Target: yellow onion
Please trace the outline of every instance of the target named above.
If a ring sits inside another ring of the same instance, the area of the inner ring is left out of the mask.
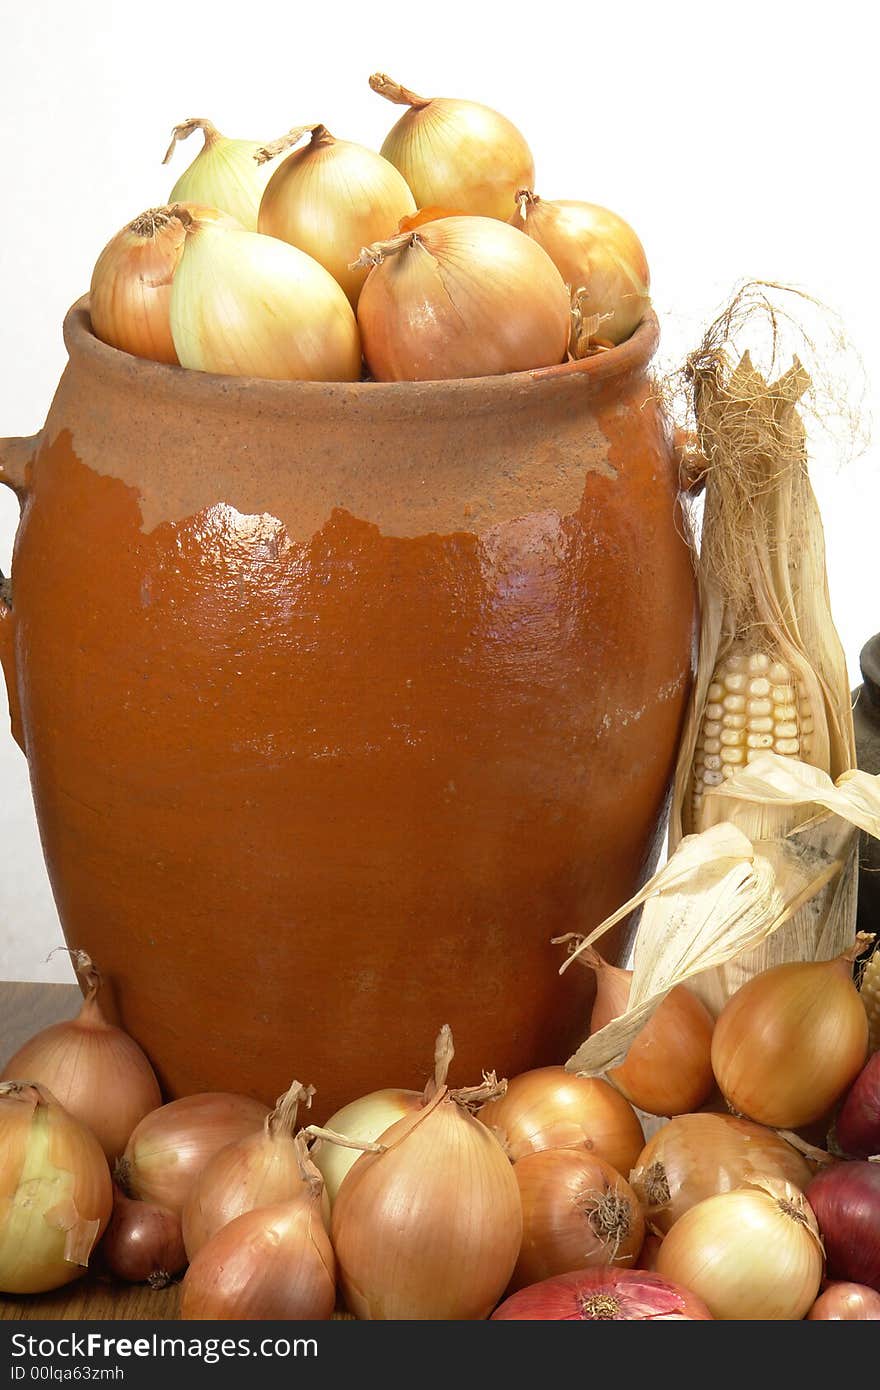
[[[683,985],[670,992],[630,1045],[625,1062],[608,1073],[609,1078],[631,1103],[647,1113],[669,1116],[691,1112],[706,1101],[715,1087],[711,1061],[712,1017],[699,999]],[[596,972],[597,986],[591,1018],[591,1032],[596,1032],[626,1011],[633,972],[610,965],[595,950],[587,949],[577,959]]]
[[[579,1149],[551,1149],[522,1156],[512,1168],[519,1185],[523,1217],[522,1245],[510,1286],[512,1291],[563,1273],[604,1265],[632,1267],[644,1241],[645,1225],[639,1200],[629,1184],[609,1163]]]
[[[63,1106],[94,1133],[109,1160],[120,1155],[137,1123],[162,1103],[156,1075],[143,1051],[127,1033],[107,1021],[96,999],[102,978],[84,951],[72,951],[72,959],[88,991],[77,1017],[48,1027],[25,1043],[4,1067],[0,1082],[25,1076],[46,1087]]]
[[[537,1069],[521,1074],[510,1081],[505,1096],[485,1105],[479,1113],[480,1120],[494,1131],[512,1162],[518,1162],[525,1154],[555,1148],[585,1149],[609,1163],[621,1174],[629,1173],[644,1145],[644,1135],[639,1121],[631,1106],[617,1090],[604,1080],[577,1076],[558,1066]]]
[[[510,219],[547,252],[571,291],[583,320],[594,320],[594,335],[611,344],[619,344],[629,337],[641,321],[649,304],[650,274],[644,250],[634,230],[614,212],[594,204],[575,201],[549,201],[538,197],[527,187],[521,187],[516,194],[519,206]]]
[[[263,162],[257,162],[256,156],[261,147],[260,142],[223,137],[209,119],[191,118],[173,128],[171,142],[162,162],[168,164],[178,141],[186,139],[197,129],[204,135],[203,147],[175,184],[169,196],[169,203],[195,203],[217,208],[230,215],[245,229],[255,231],[261,197],[273,170]]]
[[[356,265],[372,267],[358,303],[358,318],[366,360],[376,380],[432,380],[500,374],[559,364],[566,355],[570,313],[568,292],[551,261],[539,247],[500,222],[478,216],[445,217],[364,249]]]
[[[328,1320],[335,1306],[336,1286],[334,1253],[322,1219],[323,1181],[307,1156],[304,1135],[298,1135],[295,1144],[300,1168],[298,1196],[292,1200],[248,1211],[221,1228],[199,1251],[190,1265],[182,1284],[179,1317],[185,1320]]]
[[[708,1198],[687,1211],[666,1235],[657,1254],[656,1269],[660,1277],[677,1282],[701,1298],[717,1320],[801,1320],[816,1299],[823,1273],[823,1251],[815,1218],[801,1191],[788,1183],[756,1178],[750,1186]]]
[[[294,1081],[288,1091],[278,1101],[260,1129],[248,1134],[219,1150],[200,1173],[190,1189],[183,1211],[183,1234],[187,1256],[191,1260],[202,1246],[221,1228],[246,1211],[289,1201],[300,1195],[302,1180],[294,1139],[299,1103],[310,1105],[315,1089]]]
[[[63,1286],[84,1274],[94,1247],[109,1221],[114,1196],[106,1156],[91,1131],[66,1111],[45,1087],[24,1081],[0,1082],[0,1293],[38,1293]]]
[[[327,1129],[355,1141],[368,1144],[375,1141],[398,1120],[423,1107],[423,1092],[388,1089],[371,1093],[348,1104],[329,1118],[326,1124]],[[325,1140],[318,1140],[311,1152],[311,1157],[324,1178],[325,1190],[331,1204],[335,1201],[343,1179],[361,1155],[362,1150]]]
[[[534,160],[524,137],[510,121],[485,105],[453,98],[423,98],[384,75],[379,72],[370,77],[371,88],[389,101],[409,108],[387,135],[380,153],[400,171],[420,207],[432,205],[459,209],[462,213],[508,220],[516,189],[531,185],[534,179]]]
[[[365,1152],[349,1171],[333,1206],[331,1233],[346,1302],[351,1312],[365,1320],[474,1320],[488,1317],[508,1283],[516,1261],[522,1233],[522,1216],[518,1186],[511,1166],[495,1137],[470,1112],[470,1107],[500,1087],[491,1074],[482,1087],[450,1091],[445,1080],[453,1054],[450,1030],[444,1027],[437,1042],[435,1078],[427,1087],[422,1109],[397,1121],[381,1136],[379,1151]]]
[[[199,218],[187,220],[185,247],[173,281],[170,310],[172,336],[181,366],[207,372],[282,380],[354,381],[361,375],[361,351],[356,320],[344,292],[328,272],[311,257],[276,238],[234,228],[219,227]]]
[[[268,1114],[268,1107],[253,1098],[230,1093],[207,1092],[181,1098],[165,1105],[147,1115],[135,1129],[115,1170],[116,1179],[126,1195],[182,1213],[190,1188],[216,1153],[226,1146],[260,1129]]]
[[[712,1045],[712,1065],[721,1091],[733,1111],[775,1128],[796,1129],[822,1117],[858,1075],[865,1061],[868,1038],[867,1016],[852,978],[852,962],[862,945],[858,943],[833,961],[783,963],[752,978],[730,998],[716,1021]]]
[[[309,145],[289,155],[275,170],[263,194],[258,217],[258,231],[280,239],[309,254],[332,274],[355,308],[369,268],[352,265],[363,245],[394,234],[401,219],[417,210],[412,193],[397,169],[379,154],[359,144],[335,139],[322,124],[295,128],[289,135],[260,151],[268,159],[299,141],[306,132],[311,134]]]
[[[92,329],[100,340],[132,355],[175,365],[178,361],[172,338],[169,315],[172,279],[182,254],[185,232],[175,206],[147,209],[113,237],[99,256],[92,275],[89,304]],[[184,209],[192,215],[234,225],[234,220],[212,208],[187,203]]]
[[[708,1197],[730,1191],[761,1177],[785,1181],[803,1192],[813,1176],[808,1163],[795,1148],[775,1132],[757,1124],[724,1114],[703,1113],[675,1117],[650,1138],[630,1174],[630,1181],[645,1209],[650,1225],[665,1234],[685,1212]]]
[[[880,1320],[880,1293],[864,1285],[845,1282],[833,1282],[828,1284],[819,1296],[807,1315],[807,1320]]]

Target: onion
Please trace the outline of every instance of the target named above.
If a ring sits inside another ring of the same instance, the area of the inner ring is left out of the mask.
[[[523,1230],[518,1183],[499,1143],[468,1109],[500,1088],[491,1074],[482,1087],[450,1092],[445,1080],[453,1054],[451,1032],[445,1026],[437,1041],[435,1079],[427,1086],[422,1109],[397,1121],[381,1137],[381,1150],[362,1154],[346,1177],[333,1207],[331,1232],[345,1298],[350,1311],[365,1320],[431,1319],[436,1320],[487,1318],[507,1285],[517,1258]]]
[[[294,1081],[260,1128],[226,1145],[213,1156],[192,1184],[183,1209],[182,1227],[187,1257],[192,1260],[198,1251],[221,1228],[246,1211],[290,1201],[301,1195],[303,1181],[294,1140],[294,1134],[300,1101],[309,1106],[315,1089]]]
[[[570,324],[569,294],[551,261],[541,249],[502,223],[486,218],[462,216],[443,218],[364,249],[356,265],[373,267],[361,294],[357,311],[366,361],[376,380],[432,380],[502,374],[558,364],[565,358]]]
[[[640,1154],[629,1178],[652,1226],[665,1234],[687,1210],[709,1197],[738,1188],[757,1176],[783,1180],[804,1191],[813,1175],[805,1159],[780,1136],[762,1126],[727,1115],[704,1113],[676,1117],[654,1134]]]
[[[749,980],[728,1001],[717,1020],[712,1043],[712,1064],[720,1087],[730,1107],[738,1113],[776,1128],[797,1129],[822,1117],[856,1077],[865,1062],[868,1033],[867,1016],[852,979],[852,960],[862,945],[858,945],[832,961],[786,963],[770,969]]]
[[[335,1307],[335,1257],[322,1219],[323,1181],[309,1161],[303,1134],[295,1140],[300,1164],[300,1194],[292,1201],[248,1211],[220,1229],[197,1253],[182,1283],[179,1315],[182,1320],[289,1320],[328,1319]]]
[[[402,219],[416,211],[415,200],[403,177],[387,159],[362,145],[336,139],[321,125],[299,127],[260,152],[267,159],[298,142],[304,134],[311,132],[310,145],[291,154],[277,167],[264,192],[259,211],[258,230],[289,243],[313,257],[335,278],[355,308],[369,268],[351,266],[362,246],[393,234]]]
[[[829,1283],[811,1308],[807,1316],[808,1320],[880,1320],[880,1294],[866,1286],[847,1282]]]
[[[228,214],[247,230],[256,231],[259,205],[265,187],[273,172],[269,166],[256,160],[261,147],[258,142],[224,137],[209,120],[192,118],[174,127],[170,144],[162,162],[168,164],[178,141],[186,139],[197,129],[205,136],[203,148],[176,182],[169,196],[169,203],[197,203],[217,208]]]
[[[824,1243],[830,1278],[861,1283],[880,1293],[880,1162],[852,1161],[838,1164],[819,1173],[807,1188],[807,1198],[815,1214]]]
[[[802,1193],[792,1185],[776,1180],[758,1178],[748,1187],[710,1197],[687,1210],[665,1237],[657,1255],[657,1273],[682,1284],[703,1299],[716,1320],[801,1320],[816,1299],[823,1272],[823,1254],[816,1221]]]
[[[172,336],[180,363],[184,367],[221,374],[287,380],[354,381],[361,375],[361,350],[356,322],[346,295],[330,274],[311,257],[276,238],[249,231],[213,224],[199,217],[186,220],[187,241],[172,284],[170,315]]]
[[[39,1293],[65,1285],[85,1273],[92,1250],[108,1222],[112,1206],[112,1184],[106,1158],[93,1133],[67,1112],[45,1087],[35,1083],[9,1080],[0,1084],[0,1291],[8,1294]]]
[[[169,317],[172,279],[182,254],[185,232],[175,206],[148,209],[114,236],[101,252],[92,274],[89,303],[92,330],[100,340],[132,355],[160,362],[176,364],[178,360],[172,337]],[[235,226],[233,219],[213,209],[193,204],[181,204],[189,214]]]
[[[517,1292],[500,1306],[493,1315],[493,1320],[711,1320],[711,1314],[699,1298],[690,1291],[652,1273],[639,1270],[600,1268],[564,1274]]]
[[[132,1133],[122,1159],[117,1163],[115,1172],[118,1183],[129,1196],[181,1213],[192,1185],[207,1164],[220,1149],[260,1129],[268,1114],[268,1107],[253,1098],[227,1093],[206,1092],[178,1099],[155,1110],[145,1117]]]
[[[459,209],[464,213],[507,220],[516,190],[534,182],[533,156],[523,136],[509,120],[482,104],[457,99],[421,97],[379,72],[370,77],[371,89],[393,103],[410,107],[387,135],[380,153],[400,171],[420,207],[434,205]]]
[[[573,201],[549,201],[539,198],[528,188],[520,188],[515,195],[519,205],[510,220],[546,251],[576,298],[581,318],[596,320],[596,334],[610,344],[619,344],[630,336],[643,318],[649,303],[650,274],[644,250],[634,230],[619,216],[607,209],[590,203]]]
[[[522,1074],[510,1081],[504,1098],[485,1105],[479,1113],[479,1119],[496,1133],[512,1162],[517,1162],[524,1154],[555,1148],[585,1149],[609,1163],[621,1174],[629,1174],[644,1145],[644,1136],[638,1119],[629,1103],[605,1080],[575,1076],[559,1066],[537,1069]]]
[[[114,1187],[112,1216],[101,1243],[100,1251],[106,1266],[113,1275],[128,1282],[148,1282],[152,1288],[163,1288],[187,1264],[179,1214],[148,1202],[130,1200],[119,1188]]]
[[[871,1057],[853,1084],[836,1119],[835,1129],[837,1142],[846,1153],[856,1157],[867,1158],[880,1153],[880,1051]]]
[[[630,1045],[625,1062],[608,1073],[609,1078],[631,1103],[647,1113],[669,1116],[688,1113],[705,1102],[715,1088],[711,1061],[712,1017],[699,999],[684,986],[677,986],[666,997]],[[596,994],[591,1017],[591,1032],[595,1033],[627,1010],[633,972],[610,965],[594,950],[588,948],[577,955],[579,961],[596,972]]]
[[[635,1263],[640,1270],[655,1271],[659,1250],[662,1243],[662,1236],[650,1230],[646,1235],[641,1250]]]
[[[121,1154],[136,1124],[162,1101],[156,1075],[142,1050],[126,1032],[108,1023],[96,998],[102,979],[84,951],[72,951],[73,962],[88,990],[77,1018],[49,1026],[24,1044],[5,1066],[0,1081],[26,1076],[46,1087],[63,1106],[94,1133],[109,1160]]]
[[[423,1092],[388,1089],[371,1093],[347,1105],[338,1111],[327,1121],[326,1128],[355,1141],[368,1144],[374,1142],[399,1119],[422,1108],[424,1099]],[[325,1191],[332,1206],[343,1179],[361,1155],[361,1150],[353,1147],[345,1147],[331,1141],[318,1140],[311,1152],[312,1159],[324,1178]]]
[[[632,1266],[643,1242],[645,1228],[641,1206],[631,1187],[614,1168],[603,1160],[575,1149],[553,1149],[522,1156],[513,1167],[519,1185],[523,1217],[522,1244],[510,1287],[518,1289],[561,1273],[610,1264],[620,1267]]]

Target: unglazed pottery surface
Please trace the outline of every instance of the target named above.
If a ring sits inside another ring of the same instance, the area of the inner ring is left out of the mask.
[[[454,1027],[456,1083],[565,1060],[587,1027],[592,971],[557,972],[565,953],[550,938],[588,929],[632,894],[653,858],[690,681],[695,593],[670,436],[646,377],[657,334],[653,317],[623,346],[579,364],[488,380],[397,385],[278,383],[216,377],[143,362],[97,342],[82,301],[65,324],[70,359],[44,429],[34,440],[0,442],[0,476],[23,502],[11,583],[0,606],[0,642],[15,735],[27,755],[48,870],[69,944],[87,949],[113,984],[120,1019],[149,1052],[169,1096],[205,1089],[243,1090],[271,1101],[295,1076],[318,1087],[314,1119],[371,1088],[424,1084],[440,1023]]]

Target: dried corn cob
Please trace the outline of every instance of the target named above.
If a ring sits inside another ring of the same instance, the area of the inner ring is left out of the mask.
[[[739,645],[720,660],[708,687],[694,753],[691,813],[695,826],[701,822],[705,792],[732,777],[737,768],[753,761],[761,752],[770,751],[811,762],[813,725],[810,701],[804,684],[787,664],[763,651],[748,651]]]

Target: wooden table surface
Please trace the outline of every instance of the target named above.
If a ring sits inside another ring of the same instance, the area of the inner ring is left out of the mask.
[[[156,1292],[143,1285],[126,1285],[110,1283],[93,1274],[88,1275],[58,1291],[36,1296],[0,1295],[0,1319],[155,1319],[167,1320],[176,1317],[178,1293],[176,1285]],[[0,1067],[30,1037],[47,1025],[76,1014],[82,997],[77,985],[0,983]]]

